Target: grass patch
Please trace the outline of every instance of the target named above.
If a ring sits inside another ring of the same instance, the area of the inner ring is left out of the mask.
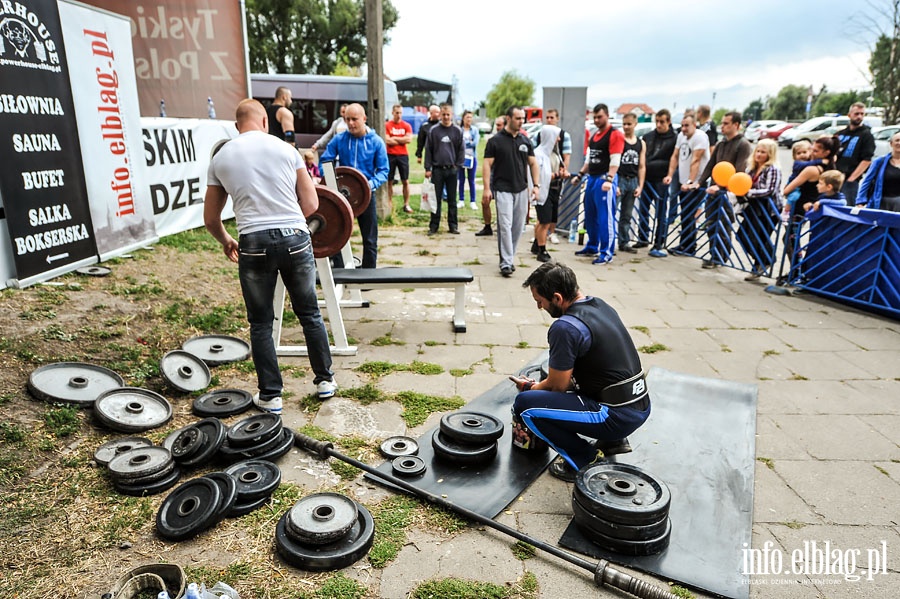
[[[530,544],[523,541],[516,541],[511,547],[511,551],[516,558],[523,561],[531,558],[536,555],[536,548]]]
[[[11,444],[23,444],[27,436],[27,432],[25,428],[17,424],[6,422],[0,422],[0,441]]]
[[[650,335],[650,330],[648,327],[644,326],[633,326],[631,328],[640,332],[648,336]]]
[[[422,512],[421,514],[422,522],[427,528],[439,531],[444,534],[454,534],[465,529],[469,526],[469,522],[454,512],[439,506],[424,502],[421,506]]]
[[[804,381],[808,380],[808,378],[804,376],[797,373],[792,373],[792,376],[787,380],[795,380]]]
[[[890,477],[890,476],[889,472],[885,469],[877,465],[873,465],[874,468],[884,475]]]
[[[789,521],[781,523],[783,525],[789,528],[796,530],[801,529],[808,525],[804,523],[799,522],[795,520],[793,521]]]
[[[402,346],[406,344],[406,342],[401,340],[395,339],[392,338],[392,333],[388,332],[388,333],[371,341],[372,346],[388,346],[395,345]]]
[[[466,265],[481,265],[482,263],[478,257],[475,257],[474,259],[467,261],[466,261],[461,264]]]
[[[766,465],[769,469],[774,471],[775,469],[775,465],[774,461],[770,458],[762,457],[758,457],[757,460],[758,461]]]
[[[341,396],[358,400],[363,405],[384,401],[389,398],[387,395],[372,384],[369,383],[361,387],[356,387],[340,391]]]
[[[403,364],[384,361],[372,361],[366,362],[357,367],[356,371],[380,377],[393,372],[399,372],[403,371],[426,375],[434,375],[444,373],[443,367],[438,364],[425,362],[415,361],[409,364]]]
[[[397,495],[384,500],[372,510],[375,523],[375,537],[373,545],[368,555],[368,559],[372,566],[379,568],[383,568],[398,555],[406,540],[406,528],[412,521],[412,517],[418,503],[415,499],[402,495]]]
[[[203,227],[160,238],[157,243],[161,246],[173,248],[184,253],[197,253],[203,251],[213,252],[216,253],[221,252],[221,246]],[[238,234],[236,228],[234,218],[224,222],[227,231],[237,240]]]
[[[670,588],[670,592],[677,597],[685,599],[694,599],[695,597],[692,592],[685,588],[678,585],[672,585]]]
[[[507,586],[484,582],[467,580],[453,577],[427,581],[414,588],[410,595],[411,599],[431,599],[435,598],[446,599],[531,599],[537,596],[538,585],[535,575],[528,571],[521,579]]]
[[[354,479],[360,474],[361,470],[351,465],[339,460],[329,460],[329,466],[333,472],[339,476],[343,480],[349,481]]]
[[[433,340],[425,340],[424,345],[428,347],[433,347],[438,346],[447,345],[446,342],[441,342]]]
[[[528,342],[526,341],[521,341],[517,343],[516,347],[522,349],[528,348],[529,346]]]
[[[103,518],[97,521],[106,541],[112,543],[125,539],[128,533],[138,530],[155,519],[156,513],[151,497],[127,497],[111,493],[108,503],[109,511]]]
[[[452,376],[457,378],[469,375],[474,373],[474,369],[470,367],[471,368],[465,369],[450,369],[449,372]]]
[[[49,410],[44,413],[44,420],[46,428],[57,437],[66,437],[71,435],[79,430],[81,424],[78,416],[79,410],[73,406],[68,406]]]
[[[655,344],[642,346],[638,348],[639,352],[648,354],[652,354],[664,351],[669,351],[669,348],[663,344],[659,343],[653,343]]]
[[[763,353],[764,356],[775,356],[780,355],[779,351],[772,349],[768,349],[770,350],[765,350]]]
[[[320,588],[316,591],[314,596],[318,599],[361,599],[366,595],[367,591],[366,587],[341,573],[337,573],[325,581]]]
[[[455,396],[450,398],[430,395],[409,391],[402,391],[395,396],[404,409],[401,416],[409,427],[414,427],[424,423],[431,413],[460,409],[466,402],[462,398]]]
[[[721,345],[721,351],[724,353],[730,353],[733,351],[726,345]]]

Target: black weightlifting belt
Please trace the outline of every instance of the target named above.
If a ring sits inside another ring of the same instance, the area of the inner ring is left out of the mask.
[[[641,372],[625,380],[608,386],[602,390],[599,403],[612,407],[630,406],[636,409],[646,409],[649,399],[648,389],[644,372]]]

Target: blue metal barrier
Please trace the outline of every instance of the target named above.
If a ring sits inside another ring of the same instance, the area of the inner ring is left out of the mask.
[[[900,318],[900,214],[878,210],[860,210],[856,213],[849,207],[824,205],[817,211],[808,213],[807,218],[797,225],[796,246],[790,257],[792,263],[787,282],[792,286],[895,318]]]

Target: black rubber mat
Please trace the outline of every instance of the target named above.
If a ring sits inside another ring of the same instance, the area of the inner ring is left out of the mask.
[[[549,450],[537,454],[512,447],[511,407],[516,394],[515,385],[510,381],[504,380],[499,384],[471,401],[461,409],[481,412],[496,416],[505,425],[503,435],[498,441],[498,450],[496,458],[488,464],[462,467],[435,459],[431,439],[436,427],[428,431],[417,440],[420,448],[418,454],[426,463],[428,469],[421,476],[404,479],[424,490],[445,497],[456,504],[492,519],[520,495],[542,472],[556,456],[555,451]],[[538,367],[546,360],[548,353],[543,351],[525,370]],[[377,470],[393,475],[391,463],[387,461],[379,466]],[[400,489],[370,475],[365,477],[391,488]],[[539,378],[535,372],[531,378]]]
[[[559,541],[560,545],[592,557],[605,559],[707,592],[733,599],[748,598],[750,587],[741,574],[744,547],[751,547],[757,392],[757,385],[697,377],[652,367],[648,379],[652,400],[651,418],[630,439],[634,452],[618,456],[616,462],[636,465],[645,469],[666,483],[672,494],[670,513],[672,528],[670,545],[657,556],[632,557],[606,551],[585,538],[574,523],[570,524]]]

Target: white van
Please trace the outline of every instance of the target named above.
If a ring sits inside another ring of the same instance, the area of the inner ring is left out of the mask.
[[[358,103],[367,108],[368,88],[367,77],[357,77],[287,74],[251,74],[252,96],[267,106],[273,101],[277,87],[284,86],[292,90],[293,102],[290,108],[295,116],[295,131],[298,147],[309,147],[328,130],[331,124],[340,114],[340,105],[347,103]],[[390,115],[391,107],[399,102],[396,85],[393,81],[384,80],[384,105],[381,110],[386,119]]]

